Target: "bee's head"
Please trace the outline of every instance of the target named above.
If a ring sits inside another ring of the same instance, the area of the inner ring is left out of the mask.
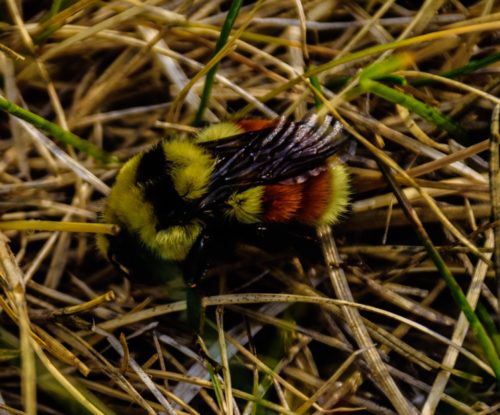
[[[144,246],[137,237],[122,228],[117,235],[107,235],[102,234],[98,235],[96,240],[97,246],[102,255],[108,259],[117,269],[131,279],[137,281],[153,283],[172,281],[181,277],[180,270],[176,263],[164,260],[160,258]]]
[[[119,270],[129,277],[133,268],[131,259],[134,257],[134,252],[126,252],[134,249],[127,245],[129,238],[121,229],[118,234],[114,235],[104,234],[97,234],[96,241],[98,249],[103,256]]]

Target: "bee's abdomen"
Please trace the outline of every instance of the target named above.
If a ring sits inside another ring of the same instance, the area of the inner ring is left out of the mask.
[[[266,185],[250,188],[242,192],[235,192],[226,201],[225,216],[242,223],[284,223],[297,222],[312,226],[324,224],[335,224],[346,210],[348,205],[349,191],[348,175],[343,165],[338,164],[334,166],[326,164],[317,171],[303,177],[299,177],[276,184]]]
[[[283,184],[269,185],[264,187],[263,200],[263,222],[288,222],[297,218],[302,205],[304,193],[304,183],[297,183],[295,184]]]
[[[309,225],[332,224],[336,222],[346,209],[348,201],[348,179],[343,165],[339,165],[332,167],[325,167],[319,174],[309,177],[303,182],[277,184],[265,186],[262,198],[262,222],[273,222],[277,223],[298,222]]]

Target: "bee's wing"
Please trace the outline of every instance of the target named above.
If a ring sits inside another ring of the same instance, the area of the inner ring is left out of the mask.
[[[206,199],[202,201],[202,206],[215,202],[231,191],[261,185],[276,183],[300,175],[321,165],[325,160],[336,152],[338,147],[346,138],[339,123],[331,125],[331,118],[327,117],[323,123],[319,124],[314,116],[303,122],[292,122],[282,119],[273,127],[244,133],[239,135],[202,143],[200,143],[217,157],[216,165],[210,181],[210,191]]]

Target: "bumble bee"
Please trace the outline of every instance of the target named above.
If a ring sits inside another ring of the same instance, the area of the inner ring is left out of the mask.
[[[162,268],[158,264],[184,264],[184,277],[188,285],[194,285],[205,264],[199,255],[207,243],[207,236],[211,230],[233,224],[281,224],[294,222],[312,226],[335,223],[347,209],[349,194],[348,175],[342,163],[330,160],[345,137],[338,123],[331,127],[331,118],[319,124],[314,116],[303,122],[291,122],[284,119],[272,120],[244,120],[239,122],[215,124],[203,130],[191,141],[178,138],[166,140],[133,157],[123,165],[116,179],[102,214],[102,221],[119,225],[120,231],[116,236],[98,236],[97,247],[111,261],[127,272],[139,269],[145,276]]]

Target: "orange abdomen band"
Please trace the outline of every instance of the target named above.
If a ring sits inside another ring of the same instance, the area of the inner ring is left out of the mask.
[[[301,206],[303,195],[303,184],[278,184],[276,185],[269,185],[265,187],[263,199],[263,218],[265,222],[288,222],[294,219]]]
[[[263,197],[263,221],[284,223],[294,221],[310,225],[315,225],[324,213],[328,206],[333,192],[331,173],[328,169],[316,175],[309,178],[304,183],[279,184],[266,186]]]
[[[261,130],[266,128],[270,128],[276,126],[280,120],[252,119],[247,120],[241,120],[237,121],[237,125],[245,131],[248,132]]]
[[[318,175],[310,178],[305,183],[303,195],[303,200],[299,211],[296,218],[300,222],[305,224],[314,225],[319,220],[327,208],[333,192],[331,174],[330,170],[325,170]]]

